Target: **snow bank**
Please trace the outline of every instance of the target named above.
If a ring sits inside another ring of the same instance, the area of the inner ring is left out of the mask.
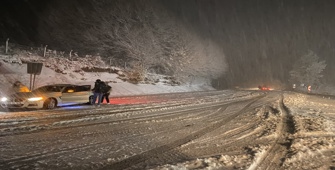
[[[45,85],[59,83],[82,84],[80,85],[88,84],[93,86],[96,79],[100,79],[109,83],[113,88],[111,96],[138,95],[147,94],[168,93],[179,92],[202,91],[214,90],[215,89],[206,83],[197,82],[192,84],[173,85],[167,84],[165,80],[163,80],[150,84],[132,84],[124,81],[118,78],[119,75],[115,73],[101,72],[76,72],[68,71],[60,73],[55,71],[51,68],[43,66],[42,71],[40,75],[36,75],[35,84],[35,88]],[[0,77],[1,85],[0,89],[2,93],[10,93],[10,88],[14,82],[18,80],[30,88],[30,74],[27,74],[27,64],[1,62],[0,71]],[[161,80],[163,76],[157,75]]]

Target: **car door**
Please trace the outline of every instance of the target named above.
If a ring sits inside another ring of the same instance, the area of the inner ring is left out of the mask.
[[[65,87],[62,93],[62,101],[63,105],[67,105],[83,103],[87,103],[89,100],[89,95],[90,97],[89,91],[90,90],[81,86],[72,85],[70,86]]]
[[[84,85],[80,86],[75,86],[75,90],[77,94],[77,99],[75,100],[79,103],[87,103],[89,102],[89,98],[92,94],[91,90],[91,86],[89,85]]]
[[[76,92],[75,91],[75,86],[71,85],[69,86],[67,86],[63,89],[62,94],[61,101],[62,99],[62,104],[65,105],[77,104],[76,100],[78,97]]]

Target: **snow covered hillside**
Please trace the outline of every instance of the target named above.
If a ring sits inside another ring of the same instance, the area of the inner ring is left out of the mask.
[[[44,58],[36,56],[31,56],[27,55],[24,57],[10,56],[2,55],[0,62],[0,75],[1,85],[0,89],[2,93],[10,93],[10,88],[14,82],[18,80],[30,88],[30,74],[27,74],[27,62],[40,62],[44,63],[41,74],[36,76],[35,84],[35,88],[40,86],[58,83],[88,84],[93,85],[96,79],[100,79],[109,83],[113,88],[112,96],[133,95],[147,94],[164,93],[179,92],[215,90],[204,80],[196,80],[186,83],[175,83],[171,77],[160,75],[147,73],[144,77],[144,81],[135,84],[127,82],[127,76],[122,69],[113,67],[106,66],[99,56],[87,56],[83,58],[73,58],[73,59],[54,57]]]

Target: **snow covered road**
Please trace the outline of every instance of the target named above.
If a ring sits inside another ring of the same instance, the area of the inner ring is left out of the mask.
[[[0,169],[170,169],[318,169],[335,169],[335,107],[334,100],[324,99],[319,97],[287,92],[237,91],[211,91],[205,92],[181,93],[113,98],[114,105],[104,105],[98,109],[91,106],[80,106],[61,108],[50,111],[41,110],[0,112]]]

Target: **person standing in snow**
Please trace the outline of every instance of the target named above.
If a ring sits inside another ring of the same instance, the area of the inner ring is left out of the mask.
[[[99,108],[102,100],[103,92],[103,85],[104,81],[103,83],[100,79],[97,79],[95,82],[94,88],[92,90],[94,94],[93,95],[93,99],[92,104],[95,104],[97,99],[98,99],[97,107],[98,106]]]
[[[109,104],[110,104],[109,98],[110,92],[111,94],[112,87],[106,83],[104,82],[105,83],[103,91],[102,103],[104,99],[106,99],[106,103]]]
[[[21,83],[20,81],[16,81],[13,85],[12,88],[14,93],[21,92],[30,92],[29,88]]]

